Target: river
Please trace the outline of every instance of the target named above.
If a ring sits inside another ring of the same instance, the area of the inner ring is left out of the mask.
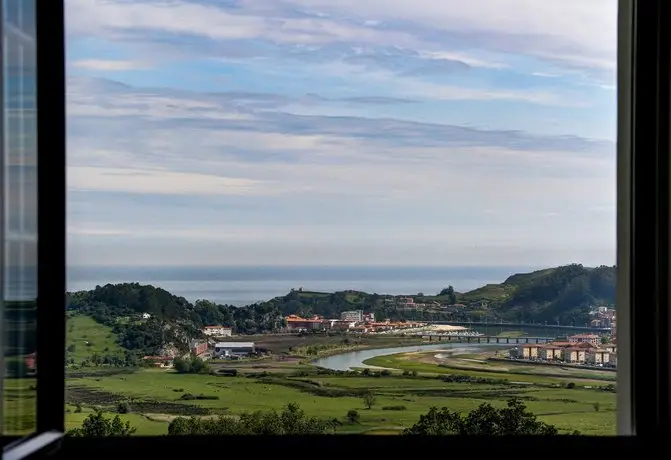
[[[464,343],[440,343],[442,344],[422,345],[384,348],[378,349],[371,349],[349,352],[322,358],[311,363],[316,366],[333,370],[345,371],[357,367],[367,367],[374,368],[374,366],[367,366],[362,362],[371,358],[398,353],[432,350],[445,350],[466,349],[473,352],[478,352],[484,350],[502,346],[510,348],[511,344],[501,345],[494,344]]]

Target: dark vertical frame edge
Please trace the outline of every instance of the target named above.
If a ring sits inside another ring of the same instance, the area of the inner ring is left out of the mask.
[[[2,40],[0,47],[0,341],[0,350],[3,350],[0,354],[0,395],[4,395],[4,381],[6,370],[5,366],[4,351],[6,344],[4,332],[5,330],[5,316],[4,301],[5,297],[4,293],[5,279],[4,267],[5,263],[5,211],[4,196],[5,184],[4,180],[5,162],[5,153],[4,149],[5,141],[5,134],[4,83],[4,38],[4,0],[0,0],[0,40]],[[4,435],[4,397],[0,397],[0,435]]]
[[[37,432],[41,433],[53,430],[63,433],[65,428],[65,308],[66,272],[66,105],[64,0],[36,0],[37,103],[38,213],[37,344]]]
[[[619,392],[631,393],[619,395],[618,403],[623,405],[617,411],[627,410],[626,398],[630,397],[631,433],[646,437],[669,433],[669,336],[670,272],[669,268],[671,233],[670,229],[671,209],[669,175],[671,149],[670,138],[671,121],[669,117],[671,97],[671,3],[666,0],[632,0],[620,2],[622,6],[631,8],[631,41],[620,46],[631,46],[628,61],[622,61],[620,100],[619,179],[630,184],[619,198],[620,211],[630,214],[628,228],[625,224],[618,226],[620,249],[629,248],[619,255],[627,263],[620,267],[619,308],[629,319],[628,329],[629,339],[622,343],[629,346],[629,369],[620,368],[621,382],[630,376],[630,388],[618,388]],[[620,431],[624,434],[624,416],[619,413]],[[627,65],[631,66],[628,82],[624,79]],[[628,51],[621,48],[620,58]]]
[[[631,213],[631,119],[632,77],[632,52],[634,0],[618,0],[617,84],[617,206],[617,252],[616,259],[617,271],[616,294],[617,320],[619,324],[626,325],[630,324],[630,287]],[[631,338],[630,327],[620,327],[617,332],[618,350],[617,397],[617,435],[633,435],[632,417]]]

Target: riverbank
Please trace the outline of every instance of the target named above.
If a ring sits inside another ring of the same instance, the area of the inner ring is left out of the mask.
[[[404,352],[370,358],[363,361],[365,365],[380,368],[414,372],[432,376],[451,374],[488,379],[503,379],[513,382],[564,387],[571,383],[591,388],[598,388],[615,385],[616,377],[612,372],[580,368],[558,367],[536,367],[503,360],[491,359],[496,352],[491,351],[474,353],[473,350],[447,350],[439,354],[434,351]]]

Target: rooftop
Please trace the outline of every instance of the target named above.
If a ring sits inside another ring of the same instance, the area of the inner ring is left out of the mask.
[[[215,348],[254,348],[255,345],[254,342],[220,342],[215,344]]]

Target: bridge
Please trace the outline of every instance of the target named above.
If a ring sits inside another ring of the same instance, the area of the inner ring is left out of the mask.
[[[463,326],[511,327],[530,328],[540,328],[563,329],[579,332],[594,332],[596,333],[611,332],[613,328],[599,328],[584,326],[573,326],[553,324],[537,323],[504,322],[470,321],[432,321],[428,324]]]
[[[510,337],[488,336],[467,336],[440,334],[422,334],[421,337],[426,340],[439,342],[443,341],[447,342],[464,343],[486,343],[509,344],[545,344],[553,342],[556,338],[546,337]]]

